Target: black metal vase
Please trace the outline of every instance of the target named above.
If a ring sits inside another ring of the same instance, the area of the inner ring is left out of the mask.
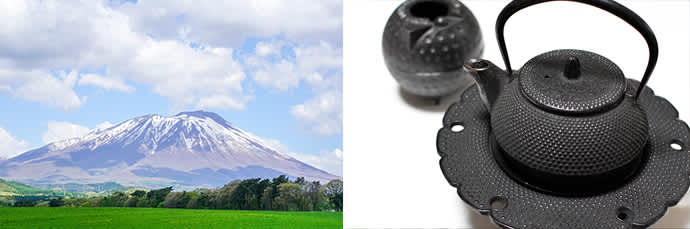
[[[469,75],[462,71],[462,64],[466,59],[479,58],[483,50],[483,43],[480,29],[476,19],[470,10],[457,0],[409,0],[402,3],[391,15],[388,20],[383,33],[383,55],[387,67],[402,89],[411,94],[423,97],[437,98],[467,87],[472,81]]]

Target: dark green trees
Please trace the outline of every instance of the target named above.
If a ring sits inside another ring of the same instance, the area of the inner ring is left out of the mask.
[[[148,198],[150,205],[148,206],[153,207],[160,207],[168,194],[172,191],[173,187],[167,187],[162,189],[152,190],[147,193],[147,200]]]
[[[52,207],[59,207],[64,206],[65,202],[62,198],[55,198],[57,199],[53,199],[49,201],[49,206]]]
[[[283,175],[270,180],[259,178],[233,181],[220,188],[214,189],[199,189],[192,191],[173,192],[173,186],[149,191],[137,190],[130,193],[116,192],[108,196],[85,198],[56,198],[42,204],[47,206],[56,207],[62,206],[69,207],[154,207],[199,209],[222,209],[300,211],[321,211],[325,210],[342,211],[342,204],[343,196],[342,191],[343,183],[339,180],[334,180],[325,185],[317,181],[310,182],[301,177],[291,181],[287,176]],[[37,202],[29,201],[21,202],[17,201],[13,206],[33,206]]]
[[[267,180],[261,180],[258,178],[254,179],[249,179],[241,181],[237,187],[232,193],[230,197],[230,209],[254,210],[261,209],[261,198],[263,194],[264,189],[271,183]]]
[[[324,189],[324,193],[328,199],[329,204],[334,210],[338,211],[342,211],[343,207],[343,181],[339,180],[332,180],[326,185]]]

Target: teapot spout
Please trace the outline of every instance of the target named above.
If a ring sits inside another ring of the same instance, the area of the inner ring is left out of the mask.
[[[480,59],[471,59],[464,63],[464,67],[475,80],[480,94],[480,98],[489,112],[490,112],[493,104],[496,100],[503,89],[503,87],[511,81],[511,74],[501,69],[488,60]]]

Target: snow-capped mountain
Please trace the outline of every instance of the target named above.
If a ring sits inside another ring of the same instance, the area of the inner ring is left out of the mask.
[[[234,126],[215,113],[200,111],[180,113],[174,116],[147,115],[131,119],[109,128],[95,130],[84,136],[55,142],[4,161],[0,161],[0,177],[5,179],[38,183],[52,183],[75,182],[87,183],[112,181],[124,184],[172,184],[204,186],[217,186],[225,184],[232,180],[257,177],[268,178],[284,174],[294,177],[304,177],[308,180],[328,181],[339,177],[313,167],[281,153],[267,145],[263,140]]]

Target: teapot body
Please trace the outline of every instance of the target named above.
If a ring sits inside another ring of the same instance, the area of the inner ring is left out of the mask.
[[[522,95],[518,81],[514,80],[506,86],[492,108],[490,118],[491,129],[498,147],[494,153],[495,158],[502,164],[506,172],[540,190],[567,195],[599,192],[616,186],[628,180],[637,170],[643,158],[643,150],[648,138],[647,112],[634,102],[633,96],[627,96],[616,106],[609,110],[589,115],[570,116],[545,110],[532,103]]]
[[[535,57],[526,63],[520,70],[509,73],[484,60],[466,64],[472,71],[489,115],[492,134],[497,147],[493,155],[507,173],[529,185],[541,190],[568,195],[589,193],[616,186],[636,172],[643,157],[643,151],[648,139],[648,124],[646,112],[637,104],[633,95],[636,89],[629,85],[621,70],[609,60],[597,54],[579,50],[555,50]]]

